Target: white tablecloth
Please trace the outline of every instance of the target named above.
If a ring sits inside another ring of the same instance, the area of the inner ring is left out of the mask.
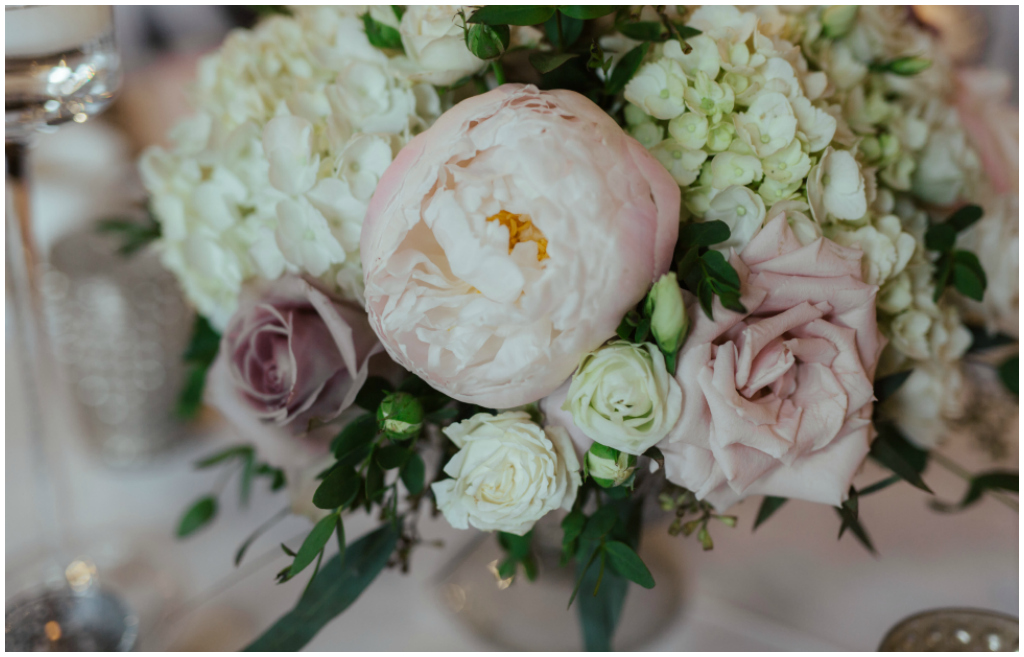
[[[681,587],[685,602],[666,631],[650,638],[645,648],[661,650],[874,650],[888,627],[909,614],[939,606],[971,606],[1019,613],[1019,521],[1016,513],[988,498],[966,513],[946,516],[926,509],[927,495],[903,483],[862,500],[861,516],[881,555],[873,558],[848,535],[836,542],[838,519],[831,508],[791,501],[753,535],[750,531],[758,500],[741,504],[738,528],[715,527],[715,550],[704,554],[693,539],[673,538],[658,530],[647,534],[648,548],[670,553],[683,575],[657,585]],[[191,470],[190,463],[230,437],[227,427],[213,427],[205,439],[186,442],[151,465],[130,471],[108,469],[91,454],[68,416],[55,417],[65,506],[74,534],[134,548],[156,576],[138,575],[133,584],[153,594],[144,615],[158,614],[161,622],[144,630],[142,648],[236,650],[292,606],[306,578],[278,586],[272,576],[288,562],[275,545],[305,532],[308,522],[290,517],[255,544],[240,571],[232,566],[233,551],[253,529],[283,506],[283,500],[259,489],[248,509],[237,510],[233,490],[224,495],[221,516],[211,528],[182,543],[171,536],[182,508],[214,485],[216,474]],[[348,612],[325,628],[308,647],[315,650],[456,650],[494,647],[468,630],[440,599],[434,577],[473,535],[454,531],[442,521],[423,524],[424,538],[445,540],[446,548],[419,547],[409,576],[387,570]],[[25,433],[21,384],[15,358],[6,359],[5,527],[8,589],[38,545],[29,437]],[[40,222],[56,226],[56,208],[64,221],[91,219],[124,182],[117,174],[76,189],[77,197],[55,196],[62,180],[60,134],[43,138],[51,160],[40,162],[40,189],[50,190],[50,198],[39,198]],[[117,134],[99,123],[66,128],[77,140],[109,146],[76,153],[75,161],[127,170]],[[962,495],[963,482],[932,466],[925,478],[944,500]],[[950,452],[970,468],[985,466],[981,457],[966,446],[953,446]],[[348,522],[350,540],[373,525],[368,519],[354,519]],[[577,633],[574,614],[565,614],[565,632]],[[866,482],[882,477],[875,468],[864,475]],[[10,318],[6,354],[11,356]]]

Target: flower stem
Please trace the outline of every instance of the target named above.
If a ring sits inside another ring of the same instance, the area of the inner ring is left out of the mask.
[[[971,473],[949,458],[934,449],[930,454],[931,460],[937,463],[948,471],[956,475],[968,483],[972,481],[973,477]],[[985,490],[984,494],[988,495],[1015,511],[1019,510],[1019,503],[1002,493],[991,490]]]
[[[505,84],[506,79],[504,70],[502,66],[498,60],[494,60],[492,63],[492,69],[495,75],[496,81],[498,86]]]

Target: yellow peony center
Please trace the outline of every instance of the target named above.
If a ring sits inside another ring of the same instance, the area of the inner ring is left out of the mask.
[[[496,221],[509,230],[509,253],[511,254],[515,246],[520,243],[530,241],[535,242],[538,247],[537,261],[542,261],[548,258],[546,250],[548,242],[543,233],[536,227],[532,223],[528,216],[515,214],[503,210],[487,218],[487,222]]]

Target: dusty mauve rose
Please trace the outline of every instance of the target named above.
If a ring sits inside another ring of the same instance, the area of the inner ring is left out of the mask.
[[[302,279],[289,276],[243,299],[222,338],[218,355],[207,377],[206,400],[226,417],[244,437],[255,442],[262,458],[275,465],[301,467],[326,453],[330,435],[309,431],[310,420],[332,420],[350,407],[368,375],[368,359],[382,350],[367,322],[365,314],[357,307],[334,301]]]
[[[569,90],[541,91],[532,86],[510,84],[461,102],[405,147],[380,180],[364,220],[361,241],[366,303],[372,326],[394,360],[453,398],[493,408],[508,408],[538,400],[554,390],[572,373],[581,357],[612,337],[624,313],[642,299],[653,282],[668,270],[678,230],[679,188],[664,167],[593,102]]]
[[[740,276],[745,314],[728,311],[715,298],[713,322],[688,298],[693,329],[680,354],[676,377],[684,392],[681,420],[659,447],[665,455],[667,478],[723,509],[750,494],[765,494],[837,505],[846,499],[851,479],[867,453],[872,436],[873,376],[884,341],[877,327],[875,311],[876,287],[862,282],[860,251],[820,238],[803,247],[782,215],[768,223],[742,251],[730,260]]]

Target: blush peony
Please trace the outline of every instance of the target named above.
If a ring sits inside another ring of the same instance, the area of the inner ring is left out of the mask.
[[[668,479],[723,509],[750,494],[772,495],[837,505],[845,500],[852,477],[866,455],[872,438],[873,376],[884,341],[875,322],[876,287],[862,282],[860,251],[820,238],[802,247],[783,215],[778,215],[731,262],[739,274],[745,314],[728,311],[715,300],[713,322],[688,300],[692,323],[692,331],[680,354],[676,377],[684,393],[681,420],[661,445]]]
[[[366,284],[366,305],[372,326],[393,359],[452,397],[494,408],[507,408],[539,400],[563,383],[583,356],[613,336],[622,317],[669,267],[678,229],[679,188],[664,167],[596,105],[579,94],[563,90],[543,92],[532,86],[509,84],[459,103],[402,150],[380,181],[364,221],[360,245]]]

